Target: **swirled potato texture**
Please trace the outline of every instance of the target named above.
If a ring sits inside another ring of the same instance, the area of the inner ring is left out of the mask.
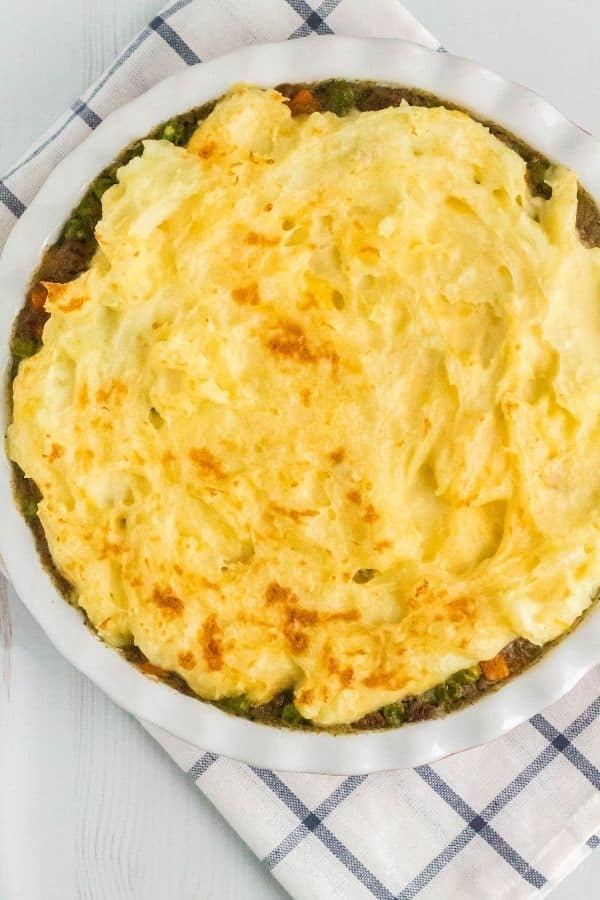
[[[540,645],[562,634],[586,608],[600,579],[600,255],[582,245],[576,231],[577,181],[571,170],[550,168],[551,200],[531,196],[522,158],[464,112],[406,106],[339,117],[327,112],[294,118],[278,92],[239,85],[200,124],[186,149],[151,139],[104,196],[96,254],[88,270],[69,284],[50,284],[41,352],[21,364],[14,385],[14,414],[8,437],[9,454],[42,491],[39,514],[54,562],[101,636],[114,646],[135,642],[154,665],[179,673],[199,695],[212,699],[244,694],[256,704],[292,687],[299,712],[322,726],[350,722],[386,703],[428,689],[462,668],[493,656],[517,635]]]

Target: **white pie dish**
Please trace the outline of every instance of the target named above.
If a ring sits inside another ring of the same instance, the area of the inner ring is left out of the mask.
[[[127,710],[202,748],[269,768],[342,774],[418,765],[497,737],[565,694],[600,658],[600,611],[596,608],[577,629],[539,663],[499,690],[481,698],[472,706],[441,719],[412,724],[397,730],[337,736],[278,729],[236,718],[142,675],[87,628],[81,615],[64,601],[39,561],[32,535],[13,503],[10,465],[3,454],[0,464],[0,551],[18,594],[64,656]],[[423,89],[466,107],[483,119],[494,120],[548,156],[573,168],[592,195],[600,203],[600,145],[537,96],[472,63],[406,42],[328,37],[250,47],[175,75],[113,114],[55,170],[11,233],[0,261],[0,366],[7,371],[10,328],[45,245],[51,242],[90,181],[127,145],[162,121],[221,95],[233,83],[242,80],[268,86],[283,82],[319,80],[333,76],[386,81]],[[7,425],[4,405],[0,419],[4,433]]]

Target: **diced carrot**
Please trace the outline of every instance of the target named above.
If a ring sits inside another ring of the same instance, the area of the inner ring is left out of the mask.
[[[167,672],[159,667],[158,667],[147,661],[140,665],[140,670],[145,674],[160,677],[166,676]]]
[[[29,298],[33,307],[40,310],[44,305],[48,295],[48,292],[45,286],[40,281],[31,288],[29,294]]]
[[[300,89],[288,103],[293,115],[308,114],[319,110],[320,106],[318,98],[310,91],[306,89]]]
[[[510,673],[510,671],[505,659],[501,653],[491,659],[480,662],[481,669],[486,680],[493,682],[502,680],[508,677]]]

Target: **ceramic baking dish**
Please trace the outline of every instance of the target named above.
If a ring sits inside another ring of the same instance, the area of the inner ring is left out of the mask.
[[[128,144],[149,132],[157,124],[223,94],[233,84],[241,80],[267,87],[284,82],[318,81],[334,77],[385,82],[421,89],[466,108],[479,118],[494,121],[551,159],[573,168],[591,195],[600,204],[600,144],[536,95],[467,60],[402,41],[327,37],[313,37],[301,40],[248,47],[167,78],[145,94],[113,113],[56,168],[10,235],[0,261],[0,367],[7,378],[9,365],[8,345],[12,324],[45,247],[56,239],[61,226],[93,178]],[[597,606],[583,622],[535,665],[495,692],[488,692],[474,704],[442,718],[410,724],[398,729],[341,735],[276,728],[238,718],[143,675],[93,633],[78,610],[66,603],[38,558],[32,534],[14,504],[11,468],[3,451],[0,461],[0,553],[18,594],[62,654],[125,709],[200,747],[258,765],[275,769],[341,774],[414,766],[484,742],[501,735],[562,696],[600,659],[600,610]],[[0,412],[2,434],[8,426],[5,403]]]

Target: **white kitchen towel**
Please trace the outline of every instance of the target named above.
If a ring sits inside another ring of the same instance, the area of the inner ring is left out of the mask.
[[[471,900],[542,897],[600,842],[600,674],[597,669],[560,702],[506,736],[490,744],[417,769],[366,776],[335,777],[278,773],[244,765],[193,747],[146,723],[147,729],[213,803],[292,896],[314,900],[377,898],[423,898]],[[304,0],[178,0],[158,14],[87,93],[72,106],[46,135],[0,180],[0,246],[52,168],[114,109],[181,67],[200,62],[247,43],[330,33],[408,38],[437,48],[438,42],[395,0],[327,0],[309,3]]]

